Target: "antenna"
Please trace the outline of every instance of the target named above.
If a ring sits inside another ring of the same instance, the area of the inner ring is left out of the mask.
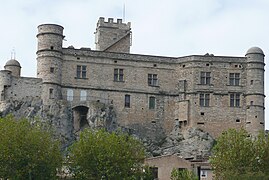
[[[16,55],[15,48],[13,48],[11,52],[11,59],[16,59]]]
[[[123,22],[125,22],[125,2],[123,5]]]

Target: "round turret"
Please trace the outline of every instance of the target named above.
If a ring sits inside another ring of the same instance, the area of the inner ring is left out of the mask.
[[[247,106],[246,116],[246,129],[251,133],[254,135],[257,135],[259,131],[265,130],[264,129],[264,100],[265,96],[264,93],[264,68],[265,64],[264,63],[264,52],[258,47],[252,47],[247,51],[246,55],[247,65],[246,69],[247,77],[247,83],[246,94],[245,94]]]
[[[62,42],[64,37],[63,34],[63,27],[59,25],[53,24],[43,24],[38,26],[38,32],[37,36],[38,40],[37,59],[37,77],[42,79],[43,83],[42,94],[42,98],[45,103],[49,99],[61,99],[61,94],[62,60]]]
[[[11,71],[11,74],[16,77],[20,77],[21,72],[21,68],[20,64],[17,60],[13,59],[12,59],[8,61],[7,62],[4,67],[5,69],[6,70]]]

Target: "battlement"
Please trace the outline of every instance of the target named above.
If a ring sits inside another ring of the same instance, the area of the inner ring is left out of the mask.
[[[114,18],[108,18],[108,19],[106,22],[104,17],[100,17],[97,24],[97,28],[104,27],[116,28],[126,30],[130,30],[131,28],[131,22],[125,23],[122,22],[122,19],[116,19],[118,20],[114,22]]]

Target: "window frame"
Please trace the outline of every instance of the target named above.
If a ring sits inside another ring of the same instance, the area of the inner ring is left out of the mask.
[[[87,79],[87,66],[85,65],[77,65],[76,76],[77,79]]]
[[[152,110],[156,108],[156,97],[152,96],[150,96],[149,99],[149,109],[153,109]]]
[[[240,105],[241,97],[240,99],[241,94],[239,93],[230,93],[230,107],[240,107]]]
[[[240,78],[240,73],[229,73],[229,85],[232,86],[240,86],[240,82],[241,76]]]
[[[53,88],[49,88],[49,99],[54,99],[55,98],[54,95],[54,89]]]
[[[200,72],[200,84],[205,85],[210,85],[211,83],[211,72],[207,72],[204,71]]]
[[[126,108],[130,108],[131,100],[131,96],[128,94],[125,95],[124,104],[125,109]]]
[[[114,81],[119,82],[124,82],[124,69],[120,68],[114,68]]]
[[[150,74],[149,72],[148,77],[148,85],[151,86],[158,86],[158,74]]]
[[[73,89],[67,89],[67,101],[73,101],[74,95]]]
[[[210,105],[210,93],[200,93],[199,96],[199,101],[200,107],[209,107]]]

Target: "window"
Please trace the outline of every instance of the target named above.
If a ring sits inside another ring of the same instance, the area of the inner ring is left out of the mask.
[[[158,179],[158,167],[150,167],[150,169],[152,173],[153,179]]]
[[[230,107],[239,107],[240,105],[240,94],[238,93],[232,93],[234,94],[230,94]]]
[[[211,79],[211,72],[201,72],[200,77],[200,84],[207,85],[209,85],[211,82],[210,83]]]
[[[54,67],[50,67],[50,73],[54,73]]]
[[[148,85],[151,86],[158,86],[158,79],[157,74],[148,74]]]
[[[86,66],[84,65],[77,65],[77,78],[80,78],[85,79],[86,77]]]
[[[126,108],[130,108],[130,95],[125,95],[125,106]]]
[[[118,81],[123,82],[123,81],[124,77],[123,79],[124,74],[123,73],[123,69],[114,69],[114,81]]]
[[[208,171],[204,170],[199,171],[201,172],[201,178],[207,178],[207,172]]]
[[[229,85],[235,86],[239,86],[240,77],[240,73],[230,73],[229,76]]]
[[[149,109],[155,109],[155,104],[156,98],[154,97],[149,97]]]
[[[73,101],[73,90],[71,89],[67,89],[67,101]]]
[[[50,88],[49,91],[49,99],[54,99],[54,92],[52,88]]]
[[[210,94],[200,94],[200,106],[204,107],[208,107],[209,106]]]
[[[87,97],[87,92],[85,90],[81,90],[80,93],[80,101],[86,101]]]

